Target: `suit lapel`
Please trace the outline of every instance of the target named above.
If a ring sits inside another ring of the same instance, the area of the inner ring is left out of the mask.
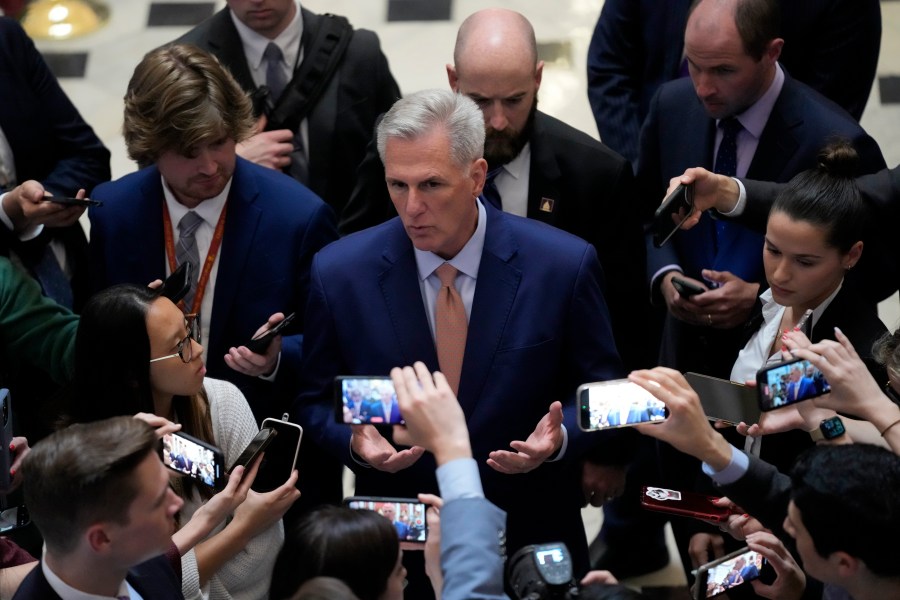
[[[141,224],[140,230],[134,233],[149,234],[145,244],[135,244],[131,247],[126,259],[130,266],[124,273],[130,273],[140,277],[129,280],[140,282],[153,280],[157,278],[164,279],[167,267],[164,227],[162,216],[162,207],[165,202],[161,177],[156,167],[146,170],[144,179],[140,186],[143,201],[134,202],[131,211],[134,216],[133,223]]]
[[[550,144],[542,143],[546,130],[545,116],[539,112],[535,115],[534,129],[530,141],[531,158],[529,168],[529,186],[527,204],[527,217],[534,219],[559,227],[559,217],[562,213],[560,202],[564,202],[560,180],[562,176],[558,162]],[[550,201],[551,210],[540,210],[546,199]]]
[[[513,262],[519,248],[507,224],[507,217],[492,207],[486,206],[487,218],[487,229],[468,331],[459,392],[459,400],[465,412],[470,415],[478,400],[483,397],[483,391],[492,368],[494,359],[512,310],[522,274]]]
[[[412,245],[398,217],[393,223],[383,256],[387,267],[378,275],[378,281],[387,309],[389,319],[400,348],[404,364],[410,365],[421,359],[432,371],[438,368],[437,357],[418,281],[418,274]]]
[[[254,240],[261,214],[260,210],[255,204],[259,191],[253,178],[249,171],[250,165],[238,157],[226,208],[226,221],[221,249],[214,293],[213,313],[209,322],[219,324],[228,323],[231,310],[250,257],[253,253]],[[211,351],[220,351],[220,339],[226,328],[219,325],[210,327],[209,344]]]
[[[224,8],[213,16],[209,32],[209,44],[213,52],[227,68],[245,91],[253,91],[256,87],[246,61],[242,42],[233,22],[229,8]]]
[[[794,105],[794,86],[786,74],[784,85],[770,115],[759,141],[758,146],[747,172],[746,178],[783,182],[790,178],[785,174],[785,169],[793,169],[795,164],[793,159],[800,145],[793,131],[803,125],[803,114]]]

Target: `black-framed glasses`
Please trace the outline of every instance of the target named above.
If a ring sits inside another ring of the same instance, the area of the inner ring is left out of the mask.
[[[900,394],[892,386],[889,379],[884,386],[884,393],[896,404],[900,405]]]
[[[185,326],[187,330],[187,334],[176,346],[176,353],[156,358],[150,359],[148,363],[152,363],[172,358],[179,357],[185,363],[189,363],[193,357],[193,341],[195,339],[195,325],[197,318],[197,314],[185,314]]]

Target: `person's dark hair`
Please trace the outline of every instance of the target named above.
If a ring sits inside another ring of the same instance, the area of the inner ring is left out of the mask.
[[[896,377],[900,376],[900,328],[891,333],[886,333],[873,344],[872,353],[873,359],[879,364],[884,366],[888,373],[892,373]]]
[[[303,583],[291,600],[360,600],[345,583],[339,579],[332,577],[315,577]]]
[[[150,344],[146,319],[150,305],[160,297],[158,291],[140,285],[120,284],[102,291],[90,298],[83,308],[76,336],[75,349],[75,375],[68,410],[63,422],[89,422],[121,415],[132,416],[138,412],[155,413],[150,380]],[[173,398],[173,410],[185,433],[215,445],[207,397],[202,389],[199,394],[192,396],[177,396]],[[212,492],[206,486],[195,486],[190,478],[183,478],[176,487],[181,495],[187,499],[195,487],[204,498],[211,497]]]
[[[164,151],[171,150],[187,157],[195,146],[225,136],[239,143],[253,133],[252,107],[250,99],[231,75],[212,55],[195,46],[187,44],[176,44],[152,50],[141,60],[130,79],[125,97],[123,134],[129,156],[143,166],[154,163]]]
[[[744,51],[756,61],[762,60],[769,42],[780,37],[781,23],[781,11],[777,0],[736,0],[735,5],[734,18],[736,27],[743,43]],[[689,10],[689,18],[696,6],[703,0],[695,0]]]
[[[807,222],[826,230],[826,242],[844,253],[863,238],[867,212],[854,178],[859,155],[848,141],[837,141],[830,144],[820,153],[817,167],[798,173],[777,195],[770,213],[781,212],[794,220]]]
[[[34,521],[51,551],[63,555],[70,553],[80,541],[81,534],[92,524],[105,520],[127,525],[130,505],[138,493],[138,487],[131,474],[139,463],[160,447],[154,431],[146,422],[130,417],[117,417],[87,424],[76,424],[56,432],[37,443],[23,461],[24,500]]]
[[[306,515],[286,537],[285,543],[277,559],[273,573],[270,595],[271,600],[281,600],[292,597],[301,584],[312,578],[322,576],[338,578],[348,585],[360,600],[377,600],[385,591],[389,577],[395,569],[399,550],[399,542],[396,530],[390,521],[371,510],[354,510],[344,507],[324,506]]]
[[[884,577],[900,577],[900,548],[895,541],[900,538],[900,457],[885,448],[864,444],[814,447],[800,455],[792,471],[792,499],[819,555],[826,557],[837,551],[843,551],[863,562],[872,573]]]

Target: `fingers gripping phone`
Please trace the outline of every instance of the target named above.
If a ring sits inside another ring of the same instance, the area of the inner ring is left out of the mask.
[[[276,432],[263,456],[255,480],[250,489],[259,492],[266,492],[276,489],[285,483],[295,468],[303,432],[302,427],[295,423],[288,421],[288,415],[284,414],[282,419],[266,418],[262,424],[262,429],[270,429]]]
[[[759,407],[761,411],[768,411],[823,395],[831,391],[831,387],[820,370],[807,360],[801,359],[795,359],[758,370],[757,383]]]
[[[45,196],[43,199],[44,202],[50,202],[60,204],[67,206],[82,206],[86,207],[91,206],[102,206],[104,202],[85,198],[82,199],[69,197],[49,196]]]
[[[337,423],[352,424],[405,424],[400,411],[398,402],[391,378],[382,376],[340,376],[335,378],[335,419]]]
[[[694,283],[684,279],[676,277],[672,277],[672,285],[681,296],[685,297],[689,297],[706,292],[707,290],[700,286]]]
[[[668,410],[664,403],[638,385],[626,379],[605,381],[580,385],[576,393],[579,404],[579,427],[585,431],[593,431],[616,427],[631,426],[648,422],[660,422],[668,418]]]
[[[192,478],[206,485],[217,489],[222,487],[224,472],[224,458],[221,450],[214,446],[187,434],[178,432],[165,434],[162,439],[162,457],[164,465],[175,472]]]
[[[275,336],[279,335],[295,318],[296,313],[291,313],[278,323],[271,328],[254,337],[244,345],[252,352],[258,354],[264,354],[268,348]]]
[[[397,531],[399,541],[423,543],[427,540],[427,527],[425,513],[427,505],[413,498],[397,498],[358,496],[345,498],[344,503],[347,507],[356,510],[373,510],[391,521]]]
[[[675,233],[693,212],[694,208],[693,189],[692,185],[679,184],[664,200],[655,213],[653,219],[653,245],[658,248],[663,246]]]

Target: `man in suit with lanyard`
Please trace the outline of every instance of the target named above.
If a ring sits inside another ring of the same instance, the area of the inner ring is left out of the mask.
[[[180,578],[164,554],[171,548],[176,514],[184,504],[169,485],[169,473],[160,460],[156,432],[144,421],[124,416],[87,424],[74,425],[53,434],[36,445],[24,462],[22,470],[25,481],[25,502],[45,542],[44,554],[40,562],[23,581],[14,598],[21,600],[53,599],[72,600],[91,594],[104,597],[148,600],[182,598]]]
[[[93,196],[105,204],[90,212],[92,277],[96,290],[118,283],[145,283],[172,272],[185,261],[194,265],[190,290],[184,300],[185,313],[198,313],[207,374],[234,382],[246,396],[257,420],[284,415],[287,398],[296,393],[311,259],[318,250],[336,238],[333,211],[305,187],[283,174],[237,158],[234,147],[252,131],[251,102],[230,75],[210,54],[191,46],[173,45],[153,51],[140,62],[129,84],[125,102],[124,134],[130,156],[147,167],[97,188]],[[277,336],[263,353],[254,353],[244,345],[260,331],[271,327],[292,311],[296,315],[285,336]],[[334,469],[335,498],[339,499],[340,470]],[[303,496],[313,502],[315,485]],[[303,469],[310,478],[312,469]]]
[[[297,0],[228,0],[225,8],[178,39],[177,43],[192,43],[215,55],[229,70],[244,90],[254,96],[257,115],[261,115],[257,133],[238,145],[237,154],[255,163],[283,170],[309,187],[340,214],[355,184],[357,167],[365,154],[365,148],[372,135],[377,116],[389,109],[400,93],[375,34],[367,30],[354,30],[345,18],[333,15],[318,15],[302,8]]]

